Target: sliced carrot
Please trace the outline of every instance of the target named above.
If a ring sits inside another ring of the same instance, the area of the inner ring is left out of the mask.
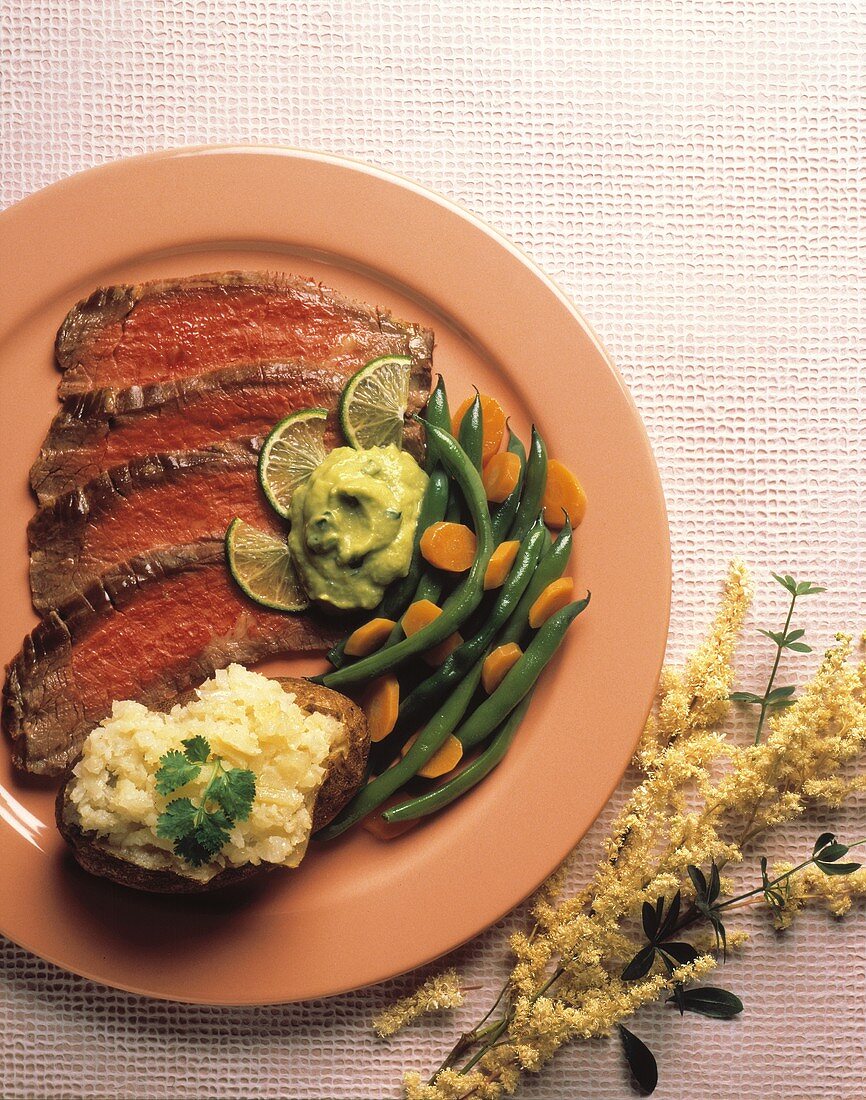
[[[357,628],[347,639],[344,650],[347,655],[354,656],[366,656],[380,647],[388,638],[395,625],[393,620],[382,617],[377,617]]]
[[[464,572],[472,566],[477,550],[477,541],[475,533],[465,524],[443,521],[431,524],[424,532],[419,544],[422,555],[428,563],[437,568],[450,572]]]
[[[505,429],[506,420],[504,412],[498,402],[487,394],[480,394],[482,409],[483,433],[482,461],[485,462],[499,450]],[[474,395],[465,399],[454,413],[452,420],[452,432],[456,439],[463,418],[475,399]]]
[[[574,585],[573,579],[567,577],[563,577],[554,581],[545,588],[532,605],[529,612],[529,623],[532,629],[537,629],[555,613],[563,608],[571,601]]]
[[[511,540],[502,543],[494,550],[485,573],[483,584],[485,590],[495,589],[503,585],[513,565],[520,546],[519,541]]]
[[[394,675],[383,675],[370,684],[363,696],[362,707],[366,716],[372,743],[382,741],[393,730],[398,715],[400,694],[399,683]]]
[[[517,454],[506,451],[493,454],[483,467],[482,479],[487,499],[495,503],[502,503],[516,487],[520,475],[521,463]]]
[[[508,672],[522,655],[522,650],[518,644],[512,642],[498,647],[492,651],[485,659],[482,668],[482,684],[486,694],[491,694],[500,684]]]
[[[401,622],[405,635],[409,637],[436,619],[442,613],[440,608],[427,599],[414,602],[406,611]],[[448,637],[422,654],[423,661],[434,667],[441,665],[454,650],[462,643],[463,639],[459,632],[455,632]]]
[[[430,600],[422,599],[411,604],[402,617],[401,623],[404,633],[408,638],[435,620],[442,613],[440,608]]]
[[[461,760],[463,753],[463,747],[460,741],[453,735],[449,735],[448,739],[426,763],[416,772],[420,776],[432,779],[441,777],[454,769]],[[407,754],[417,735],[413,735],[407,742],[401,751],[403,756]]]
[[[381,840],[389,840],[398,837],[418,824],[421,818],[400,822],[388,823],[384,821],[381,815],[386,810],[406,800],[406,793],[399,793],[389,797],[383,805],[379,807],[360,822],[361,828]]]
[[[567,514],[572,526],[577,527],[584,517],[587,505],[587,497],[578,480],[564,464],[555,459],[549,459],[547,466],[547,479],[542,501],[544,523],[553,528],[559,529],[564,525]]]
[[[425,663],[433,667],[437,667],[445,662],[449,655],[462,644],[463,640],[462,635],[458,632],[454,632],[442,642],[426,651],[422,656]]]

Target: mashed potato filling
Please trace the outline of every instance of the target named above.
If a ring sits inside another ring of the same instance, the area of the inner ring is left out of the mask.
[[[329,715],[305,713],[278,682],[233,664],[199,687],[196,701],[174,707],[169,714],[154,712],[133,701],[114,702],[112,714],[89,734],[73,774],[66,814],[83,830],[98,833],[102,849],[148,869],[169,870],[205,882],[226,867],[265,863],[296,867],[304,856],[310,836],[315,799],[325,777],[325,758],[346,733],[343,724]],[[172,799],[185,796],[197,801],[207,781],[207,768],[186,786],[164,798],[155,791],[155,776],[161,756],[197,734],[207,739],[213,755],[221,757],[226,766],[252,770],[256,779],[256,793],[249,819],[235,823],[228,842],[209,864],[195,869],[173,853],[171,840],[156,836],[157,818]]]

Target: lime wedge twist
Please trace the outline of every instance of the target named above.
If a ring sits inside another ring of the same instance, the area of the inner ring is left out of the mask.
[[[380,357],[369,362],[350,378],[342,393],[339,412],[342,431],[349,444],[357,449],[394,444],[399,447],[402,443],[404,420],[409,398],[409,386],[412,361],[409,356],[394,355]]]
[[[324,433],[327,410],[319,408],[301,410],[286,417],[275,425],[267,437],[260,452],[258,469],[261,486],[270,503],[282,518],[289,519],[293,494],[300,485],[307,481],[315,469],[325,459]]]
[[[228,527],[225,538],[226,559],[230,572],[243,591],[257,603],[281,611],[301,611],[309,605],[308,597],[299,582],[286,540],[258,530],[236,517]]]

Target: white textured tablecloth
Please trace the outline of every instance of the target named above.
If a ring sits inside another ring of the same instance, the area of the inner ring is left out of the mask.
[[[742,552],[761,576],[777,567],[827,582],[830,592],[807,606],[810,639],[821,648],[835,628],[866,626],[863,479],[866,442],[866,2],[862,0],[241,0],[0,0],[0,207],[70,173],[117,157],[184,143],[262,140],[349,154],[408,175],[462,202],[520,244],[574,296],[613,354],[643,414],[664,479],[670,515],[675,572],[670,656],[682,656],[706,623],[728,558]],[[382,1043],[369,1030],[371,1012],[412,986],[418,976],[326,1002],[280,1008],[224,1010],[148,1002],[65,974],[5,942],[0,948],[0,1094],[5,1097],[278,1097],[284,1100],[372,1100],[397,1096],[400,1068],[430,1066],[461,1023],[468,1025],[505,973],[505,931],[520,922],[519,913],[455,955],[474,991],[468,1008]],[[841,925],[815,913],[782,940],[757,921],[754,943],[720,979],[744,998],[748,1012],[728,1025],[651,1008],[634,1026],[660,1057],[659,1098],[861,1098],[866,1090],[866,934],[861,916]],[[536,1100],[610,1100],[630,1096],[615,1046],[597,1042],[566,1053],[521,1095]],[[744,683],[756,686],[766,674],[767,649],[751,643],[744,651]],[[784,593],[763,587],[760,625],[776,622]],[[597,852],[598,826],[583,845],[577,877],[585,876]],[[833,823],[844,835],[862,834],[866,808]],[[799,852],[817,831],[811,822],[787,847]]]

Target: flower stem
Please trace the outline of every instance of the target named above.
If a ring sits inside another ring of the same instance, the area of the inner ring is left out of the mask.
[[[760,714],[754,742],[755,745],[759,744],[762,731],[768,711],[768,698],[771,693],[780,662],[783,646],[777,643],[777,650],[775,659],[761,706]],[[795,592],[792,597],[782,634],[783,640],[786,636],[791,622],[797,596]]]

